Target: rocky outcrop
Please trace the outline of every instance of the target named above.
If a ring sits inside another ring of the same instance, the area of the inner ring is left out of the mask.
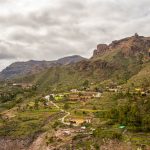
[[[100,44],[96,46],[98,47],[96,48],[98,49],[94,50],[93,57],[102,56],[109,48],[110,47],[106,44]]]
[[[149,54],[150,44],[150,37],[146,37],[140,36],[136,33],[134,36],[129,37],[119,40],[112,41],[112,43],[108,45],[104,44],[100,44],[98,45],[96,50],[94,50],[93,56],[92,58],[103,56],[106,52],[111,51],[113,51],[120,50],[124,56],[128,56],[137,55],[135,54],[143,53],[147,55]]]

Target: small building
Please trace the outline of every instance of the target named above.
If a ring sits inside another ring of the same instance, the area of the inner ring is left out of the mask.
[[[46,96],[45,97],[46,100],[50,100],[50,95],[48,95]]]
[[[147,96],[147,93],[145,92],[141,92],[141,96]]]
[[[82,126],[81,129],[84,130],[87,128],[84,126]]]
[[[76,89],[69,90],[73,93],[75,93],[80,92]]]
[[[55,94],[51,94],[44,97],[44,98],[49,101],[50,100],[55,97]]]
[[[103,93],[97,92],[87,92],[83,91],[83,92],[78,93],[74,94],[76,93],[73,94],[73,93],[69,95],[69,99],[71,100],[75,100],[75,101],[79,100],[84,101],[89,100],[94,98],[98,98],[102,96],[100,95]]]
[[[102,94],[103,93],[97,92],[99,93],[95,93],[94,97],[96,98],[100,98]]]
[[[79,100],[84,101],[91,99],[92,97],[87,95],[83,95],[79,96],[78,94],[71,94],[70,96],[69,94],[69,99],[73,101],[81,101]]]
[[[85,119],[79,118],[71,118],[70,121],[70,123],[78,126],[83,123],[85,123]]]
[[[70,94],[69,96],[69,100],[75,101],[80,100],[80,98],[78,94]]]
[[[64,130],[63,132],[64,136],[70,136],[71,135],[71,131],[67,130]]]
[[[33,84],[29,83],[14,83],[11,85],[18,87],[20,87],[24,89],[28,89],[33,87]]]
[[[119,90],[115,88],[111,88],[110,87],[109,92],[113,92],[117,93],[118,91]]]
[[[93,98],[93,96],[83,95],[84,96],[80,96],[80,100],[84,101],[89,100]]]
[[[91,98],[97,97],[101,95],[101,93],[99,92],[93,92],[89,91],[87,92],[82,92],[82,95],[87,96],[89,96]]]
[[[87,123],[91,123],[92,121],[92,119],[90,118],[86,118],[85,122]]]

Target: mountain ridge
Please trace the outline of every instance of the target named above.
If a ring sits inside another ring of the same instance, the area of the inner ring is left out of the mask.
[[[39,76],[35,83],[36,83],[41,86],[40,90],[45,89],[55,89],[64,91],[69,89],[74,88],[82,87],[82,83],[86,80],[90,81],[89,82],[89,83],[93,83],[97,86],[102,86],[113,82],[118,84],[118,85],[122,84],[126,84],[128,81],[133,82],[129,80],[132,79],[133,75],[135,79],[138,74],[145,66],[149,66],[150,60],[150,38],[148,37],[138,36],[140,35],[135,34],[134,36],[126,38],[119,40],[108,45],[109,49],[107,51],[106,49],[106,45],[102,45],[103,49],[101,49],[100,48],[100,53],[97,54],[99,55],[93,55],[90,59],[72,64],[71,66],[61,67],[50,69],[43,73]],[[113,47],[112,45],[114,43]]]
[[[78,62],[82,60],[84,60],[87,58],[84,58],[78,55],[71,55],[73,56],[69,56],[61,58],[57,60],[50,61],[42,60],[44,61],[32,60],[21,62],[15,62],[13,63],[0,72],[0,78],[1,80],[8,79],[12,79],[17,77],[20,76],[30,75],[38,73],[41,71],[42,71],[51,67],[57,66],[66,65],[72,64]]]
[[[135,35],[130,37],[124,38],[120,40],[111,41],[113,42],[109,44],[99,44],[97,45],[97,49],[95,49],[93,53],[93,57],[91,58],[96,57],[100,57],[106,54],[107,53],[118,50],[119,49],[121,49],[123,54],[126,56],[128,56],[141,52],[147,53],[150,48],[150,37],[139,36],[136,32]]]
[[[54,61],[50,61],[50,66],[48,61],[37,62],[35,63],[40,63],[40,65],[32,65],[28,65],[26,69],[27,70],[26,74],[16,74],[19,75],[14,77],[16,77],[29,79],[33,73],[27,71],[34,70],[34,76],[32,80],[35,84],[41,85],[42,89],[48,88],[49,84],[56,87],[62,85],[66,85],[72,87],[80,86],[77,83],[80,81],[81,84],[84,80],[88,80],[91,82],[104,82],[108,80],[111,80],[120,84],[127,82],[132,76],[136,76],[140,71],[143,67],[144,63],[146,66],[150,61],[150,37],[139,36],[137,33],[133,36],[129,37],[119,40],[114,41],[108,45],[104,44],[98,44],[97,49],[93,52],[93,56],[89,59],[80,58],[80,56],[76,55],[71,58],[71,63],[68,57],[64,57],[65,61],[61,58],[57,63]],[[7,69],[2,72],[5,74],[5,72],[11,75],[11,71],[10,73]],[[28,63],[34,64],[35,61],[32,60]],[[20,65],[21,71],[24,65]],[[78,61],[73,61],[75,57],[76,59]],[[12,76],[9,76],[9,79],[12,79]],[[32,69],[27,68],[31,67]],[[19,67],[16,68],[19,69]]]

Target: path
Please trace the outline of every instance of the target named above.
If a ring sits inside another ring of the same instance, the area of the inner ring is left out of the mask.
[[[61,119],[61,122],[65,125],[70,125],[70,123],[69,122],[65,122],[65,120],[69,115],[70,117],[70,112],[68,112],[60,108],[60,106],[59,106],[55,103],[49,99],[49,96],[45,96],[45,99],[49,101],[50,101],[51,104],[58,109],[60,109],[61,112],[65,112],[67,114],[65,116],[59,119],[60,121]]]
[[[60,119],[62,123],[66,125],[70,125],[70,123],[69,122],[65,122],[65,120],[69,115],[70,117],[70,112],[66,112],[65,110],[66,115]]]
[[[38,137],[31,145],[28,150],[49,150],[48,146],[47,148],[46,146],[44,142],[45,142],[45,137],[47,133],[46,132],[42,134],[38,136]],[[45,99],[48,100],[51,104],[62,112],[65,112],[66,114],[66,115],[59,119],[64,125],[68,125],[69,127],[70,123],[69,122],[65,122],[65,120],[69,115],[70,117],[70,112],[68,112],[60,108],[60,106],[59,106],[48,98],[46,98],[47,97],[49,96],[46,96]]]

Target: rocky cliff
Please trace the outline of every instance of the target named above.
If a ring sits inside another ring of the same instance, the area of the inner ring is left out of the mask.
[[[93,57],[93,58],[102,56],[103,55],[109,52],[110,51],[122,50],[121,51],[124,56],[129,56],[136,55],[138,53],[142,53],[147,54],[149,53],[150,43],[150,37],[146,37],[140,36],[136,33],[134,36],[128,37],[120,40],[116,40],[114,41],[110,44],[109,45],[105,44],[100,44],[98,45],[96,50],[94,50]]]

